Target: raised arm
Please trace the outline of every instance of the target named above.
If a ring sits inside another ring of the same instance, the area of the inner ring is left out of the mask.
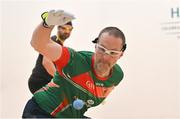
[[[33,48],[41,54],[48,58],[49,59],[53,61],[55,61],[61,56],[62,46],[56,43],[51,40],[50,39],[50,35],[53,28],[54,27],[46,28],[41,24],[43,23],[40,23],[34,31],[32,37],[31,44]]]
[[[43,18],[43,22],[39,24],[35,30],[34,31],[32,36],[31,43],[32,47],[41,54],[48,58],[49,59],[53,61],[55,61],[61,56],[62,52],[62,46],[58,44],[51,40],[50,41],[50,36],[52,31],[54,27],[54,25],[61,25],[65,24],[70,21],[74,19],[75,19],[74,16],[62,10],[56,10],[58,11],[52,10],[50,11],[45,13],[45,16],[41,17]],[[44,16],[44,13],[43,14]]]

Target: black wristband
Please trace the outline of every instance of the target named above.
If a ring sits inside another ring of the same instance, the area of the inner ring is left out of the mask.
[[[43,26],[46,28],[50,28],[50,26],[48,26],[46,22],[45,23],[45,19],[43,22]]]

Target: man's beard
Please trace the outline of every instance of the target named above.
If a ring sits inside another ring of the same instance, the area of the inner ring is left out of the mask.
[[[63,41],[67,39],[70,35],[68,34],[64,34],[59,36],[62,41],[63,39]]]
[[[100,61],[96,63],[95,66],[96,71],[97,71],[102,74],[104,74],[109,73],[111,69],[111,65],[109,63],[101,62]]]

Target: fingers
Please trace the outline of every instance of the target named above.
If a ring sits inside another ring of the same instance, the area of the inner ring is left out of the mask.
[[[63,10],[50,10],[49,13],[50,14],[54,16],[58,16],[56,17],[61,16],[66,17],[72,20],[73,19],[75,19],[74,15],[70,14],[71,13],[66,12]]]
[[[48,13],[48,15],[46,21],[45,22],[49,25],[47,26],[56,25],[62,25],[67,23],[76,18],[71,14],[67,12],[66,12],[63,10],[50,10]]]
[[[71,19],[75,19],[74,15],[67,12],[64,14],[64,17],[67,17]]]
[[[56,10],[50,10],[49,13],[50,14],[54,15],[55,11]]]
[[[56,13],[53,15],[57,16],[60,16],[65,12],[62,10],[58,10],[54,12]]]

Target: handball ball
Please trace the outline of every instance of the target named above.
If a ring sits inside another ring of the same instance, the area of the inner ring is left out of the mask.
[[[74,99],[73,106],[74,108],[78,110],[82,109],[85,103],[81,100],[80,99],[76,99],[75,101]]]

